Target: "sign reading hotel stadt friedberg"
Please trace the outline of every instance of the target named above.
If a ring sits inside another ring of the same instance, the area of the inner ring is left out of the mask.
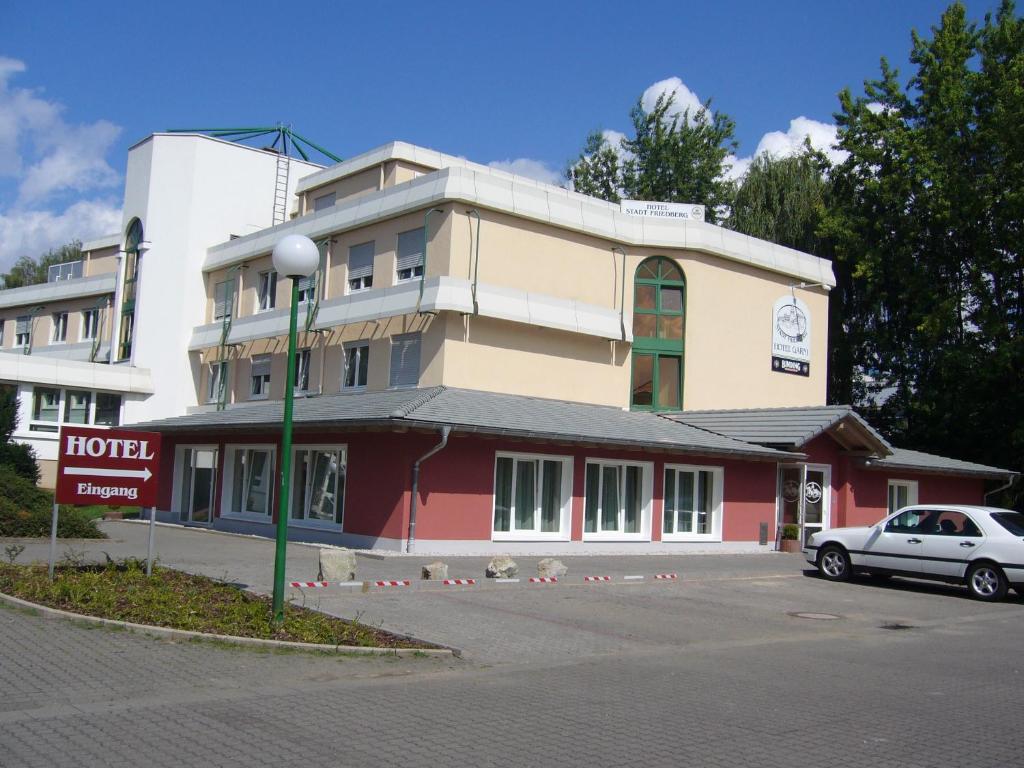
[[[703,222],[705,218],[705,206],[694,204],[666,203],[653,201],[621,200],[620,205],[621,212],[628,215],[650,218],[698,221]]]
[[[810,367],[811,318],[809,309],[805,303],[791,295],[787,295],[775,301],[772,312],[772,371],[804,376],[810,376]]]
[[[60,429],[56,499],[57,503],[147,506],[155,506],[157,498],[158,471],[160,460],[160,434],[128,430],[65,426]]]

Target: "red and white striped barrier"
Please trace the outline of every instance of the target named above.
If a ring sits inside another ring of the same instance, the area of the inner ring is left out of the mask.
[[[290,581],[290,586],[294,588],[317,588],[330,586],[331,582],[325,581]]]
[[[410,580],[378,580],[371,583],[378,587],[406,587],[410,586],[411,582]]]
[[[475,579],[463,579],[446,579],[442,580],[442,584],[446,586],[470,586],[475,585],[476,581]]]
[[[676,580],[679,576],[675,573],[667,573],[665,574],[657,574],[653,577],[658,580]]]
[[[558,583],[558,578],[556,577],[529,577],[529,583]]]
[[[584,576],[584,582],[606,582],[611,581],[611,576]]]

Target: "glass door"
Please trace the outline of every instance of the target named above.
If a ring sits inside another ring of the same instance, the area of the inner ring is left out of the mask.
[[[826,465],[800,465],[780,465],[779,472],[777,505],[779,526],[794,525],[799,527],[799,541],[804,544],[812,534],[829,526],[830,500],[830,467]]]
[[[182,448],[182,467],[179,497],[179,514],[181,521],[200,524],[211,524],[213,517],[213,506],[215,495],[217,456],[217,448]]]

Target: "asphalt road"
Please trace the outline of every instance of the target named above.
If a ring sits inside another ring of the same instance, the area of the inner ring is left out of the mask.
[[[330,611],[461,648],[462,659],[371,659],[264,653],[201,643],[173,643],[0,609],[0,766],[122,765],[213,766],[510,766],[546,763],[576,766],[1014,766],[1024,764],[1018,714],[1024,699],[1019,647],[1024,621],[1024,601],[1016,597],[995,606],[971,601],[957,588],[913,582],[829,584],[807,574],[798,556],[574,557],[563,584],[372,589],[332,588],[306,591],[304,599]],[[162,528],[159,535],[161,561],[266,589],[269,542]],[[416,558],[360,559],[358,578],[407,578],[422,564]],[[652,573],[678,571],[677,581],[581,582],[585,571]],[[140,526],[106,526],[115,537],[99,546],[116,557],[139,546]],[[315,550],[289,547],[290,579],[315,577]],[[480,577],[482,559],[451,559],[451,576]],[[524,576],[535,563],[522,559]]]

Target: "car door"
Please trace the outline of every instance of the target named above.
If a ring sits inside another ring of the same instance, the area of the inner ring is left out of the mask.
[[[936,510],[935,527],[923,536],[923,541],[921,558],[923,574],[943,577],[962,577],[971,560],[984,545],[985,539],[976,523],[966,513],[956,510]]]
[[[878,526],[867,538],[860,559],[854,554],[855,563],[858,558],[864,568],[915,573],[921,572],[921,560],[923,540],[922,527],[927,525],[933,513],[927,510],[908,508],[891,517]]]

